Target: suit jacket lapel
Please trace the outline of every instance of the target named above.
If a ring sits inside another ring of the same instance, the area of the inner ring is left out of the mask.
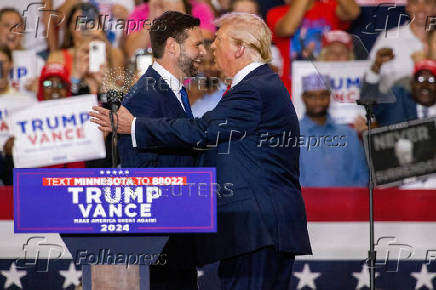
[[[162,98],[164,98],[165,102],[168,106],[169,107],[173,108],[177,108],[177,111],[181,111],[181,112],[185,113],[185,111],[181,104],[178,100],[172,89],[171,89],[166,81],[161,77],[157,71],[156,71],[150,66],[147,72],[155,81],[154,89],[160,94]]]

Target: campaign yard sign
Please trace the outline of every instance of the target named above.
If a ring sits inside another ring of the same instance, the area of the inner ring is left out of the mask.
[[[305,110],[305,106],[302,99],[303,90],[302,85],[302,77],[315,73],[324,75],[328,75],[331,79],[331,84],[329,84],[331,89],[331,99],[329,111],[332,118],[338,123],[347,124],[353,123],[354,119],[358,116],[366,116],[363,107],[356,104],[356,100],[360,98],[360,87],[363,82],[363,78],[365,71],[369,66],[369,61],[363,61],[326,62],[318,61],[314,62],[310,61],[292,61],[292,100],[299,120],[304,116]]]
[[[13,112],[21,110],[26,108],[32,105],[36,102],[35,98],[28,96],[20,95],[5,95],[0,97],[0,152],[3,148],[4,143],[11,137],[9,130],[9,123],[8,118]]]
[[[92,168],[52,169],[30,169],[14,169],[14,228],[16,233],[47,233],[51,232],[62,233],[102,234],[196,232],[216,232],[216,188],[214,168],[173,168],[99,169]]]
[[[40,167],[64,163],[82,161],[105,158],[106,153],[103,135],[94,124],[90,122],[89,112],[94,105],[97,105],[97,99],[95,95],[84,95],[64,99],[39,102],[25,110],[20,111],[11,115],[10,122],[11,133],[15,138],[13,153],[15,167]]]
[[[376,185],[396,185],[409,180],[414,182],[417,177],[421,178],[436,172],[436,118],[428,118],[408,122],[404,122],[388,126],[373,129],[371,135],[371,145],[372,163],[370,163]],[[363,136],[365,140],[365,149],[368,155],[368,134],[366,131]]]

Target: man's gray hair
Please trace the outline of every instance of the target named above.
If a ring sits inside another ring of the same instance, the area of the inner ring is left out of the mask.
[[[215,21],[215,24],[220,27],[226,25],[232,25],[227,34],[239,44],[244,46],[250,48],[253,53],[253,61],[270,62],[272,58],[271,47],[271,43],[272,35],[270,30],[264,21],[257,15],[245,13],[229,13],[225,14]]]

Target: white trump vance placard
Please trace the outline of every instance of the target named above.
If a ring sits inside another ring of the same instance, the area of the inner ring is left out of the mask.
[[[13,151],[15,168],[40,167],[65,163],[105,158],[106,153],[103,135],[98,129],[96,125],[92,124],[88,113],[93,105],[97,105],[97,99],[95,95],[83,95],[63,99],[39,102],[25,110],[20,111],[12,114],[9,121],[11,134],[15,137],[15,141]]]
[[[356,100],[358,100],[360,95],[360,87],[363,82],[363,78],[365,71],[369,66],[369,61],[358,61],[330,62],[293,61],[292,65],[292,100],[299,120],[304,116],[305,108],[302,98],[303,91],[302,86],[302,78],[311,74],[316,73],[329,76],[332,82],[331,87],[331,99],[329,113],[334,120],[339,123],[352,123],[357,116],[366,116],[363,107],[356,104]]]
[[[36,103],[36,99],[33,97],[22,95],[16,94],[10,95],[4,95],[0,97],[0,151],[2,151],[4,143],[10,138],[9,126],[9,122],[8,120],[10,115],[15,112],[21,110],[25,109],[30,106]]]

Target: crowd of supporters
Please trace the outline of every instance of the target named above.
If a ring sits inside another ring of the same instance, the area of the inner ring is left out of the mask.
[[[39,101],[67,98],[85,94],[96,94],[100,102],[105,105],[108,88],[127,91],[152,62],[149,30],[154,19],[166,11],[173,10],[190,14],[200,19],[200,26],[208,53],[201,63],[199,77],[191,79],[188,92],[194,116],[200,117],[218,103],[226,89],[226,82],[216,68],[210,47],[216,30],[214,19],[227,12],[253,13],[263,18],[272,32],[272,60],[270,65],[280,76],[292,99],[299,98],[304,106],[304,112],[300,117],[301,135],[306,139],[323,137],[338,141],[339,146],[334,146],[321,142],[313,148],[300,150],[301,186],[366,186],[368,182],[368,167],[362,143],[362,133],[367,130],[364,115],[356,115],[350,122],[339,122],[341,116],[332,115],[332,77],[327,74],[293,71],[293,63],[297,61],[324,62],[342,62],[345,69],[348,62],[366,60],[368,65],[360,83],[360,96],[392,100],[375,107],[374,127],[436,116],[436,42],[431,17],[436,11],[436,0],[408,0],[403,4],[407,17],[402,25],[380,31],[374,45],[365,42],[351,32],[353,25],[370,20],[361,18],[362,3],[351,0],[288,0],[282,1],[258,0],[92,0],[46,0],[40,1],[22,0],[0,4],[0,100],[2,95],[32,96]],[[14,137],[12,136],[2,145],[1,164],[1,177],[4,185],[12,185],[12,178]],[[110,167],[112,163],[110,151],[110,136],[106,136],[107,159],[55,165],[55,167]],[[98,70],[89,68],[90,44],[104,42],[105,60]],[[22,51],[31,56],[32,64],[26,68],[27,76],[23,77],[18,65]],[[298,80],[302,95],[293,96],[293,80]],[[420,186],[434,187],[430,181]]]

